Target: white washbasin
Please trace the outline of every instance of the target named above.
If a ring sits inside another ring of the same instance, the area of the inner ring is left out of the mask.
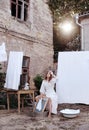
[[[59,113],[62,113],[64,117],[72,118],[78,116],[80,112],[80,109],[74,110],[76,109],[64,109],[59,111],[61,112]]]

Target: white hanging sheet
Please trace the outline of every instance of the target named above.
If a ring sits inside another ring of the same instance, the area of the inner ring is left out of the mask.
[[[82,51],[78,52],[59,52],[58,59],[58,66],[57,75],[58,79],[56,85],[56,89],[58,96],[58,102],[61,103],[78,103],[89,104],[89,51]]]
[[[0,45],[0,62],[8,61],[7,60],[7,55],[5,47],[5,43],[2,43],[2,45]]]
[[[20,82],[20,76],[22,68],[23,53],[24,52],[16,52],[12,51],[11,53],[10,51],[8,64],[6,76],[6,82],[4,87],[10,89],[18,90],[18,89]]]

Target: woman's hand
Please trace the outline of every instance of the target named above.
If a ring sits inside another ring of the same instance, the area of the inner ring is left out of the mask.
[[[47,97],[46,96],[46,95],[41,93],[41,98]]]
[[[53,72],[52,71],[47,72],[52,75],[53,78],[57,77],[53,74]]]
[[[51,71],[47,72],[53,76],[53,72]]]

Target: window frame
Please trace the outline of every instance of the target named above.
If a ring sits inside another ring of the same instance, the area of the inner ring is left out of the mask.
[[[12,13],[12,9],[11,9],[11,13],[12,17],[13,17],[20,21],[27,21],[27,17],[26,19],[25,16],[25,6],[27,6],[26,11],[27,9],[26,14],[27,16],[26,17],[28,16],[28,12],[29,4],[29,0],[28,1],[28,2],[24,0],[16,0],[16,2],[15,2],[12,0],[10,0],[11,6],[12,8],[12,4],[14,4],[16,7],[16,11],[15,15],[17,16],[13,16]],[[21,18],[19,18],[19,13],[18,15],[19,11],[19,6],[21,6],[22,10],[21,8],[21,13],[20,14]],[[22,2],[22,5],[18,3],[21,2]]]

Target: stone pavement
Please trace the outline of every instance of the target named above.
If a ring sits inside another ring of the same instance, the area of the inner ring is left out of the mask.
[[[30,114],[22,113],[18,115],[18,113],[16,112],[12,112],[14,113],[10,113],[0,114],[0,130],[89,130],[89,113],[84,112],[80,113],[80,115],[78,117],[70,119],[66,118],[59,114],[57,116],[53,115],[51,119],[46,118],[48,117],[37,117],[39,116],[35,117],[37,116],[32,117],[28,115]]]

